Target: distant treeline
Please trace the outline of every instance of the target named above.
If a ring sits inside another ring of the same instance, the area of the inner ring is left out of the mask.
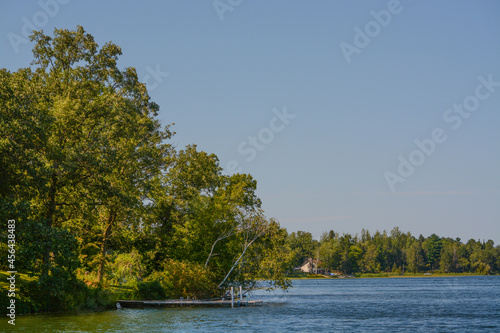
[[[363,229],[360,235],[354,235],[346,234],[340,235],[332,230],[324,233],[319,241],[314,240],[311,233],[303,231],[293,232],[288,237],[288,244],[294,257],[293,264],[298,267],[310,258],[317,259],[319,255],[319,268],[323,268],[328,271],[338,271],[346,273],[410,272],[415,273],[437,271],[441,272],[493,274],[500,274],[500,246],[494,246],[493,240],[483,241],[478,241],[471,239],[465,243],[459,238],[454,239],[442,237],[435,234],[425,237],[421,235],[415,238],[410,232],[404,233],[396,226],[390,233],[377,231],[373,234]]]

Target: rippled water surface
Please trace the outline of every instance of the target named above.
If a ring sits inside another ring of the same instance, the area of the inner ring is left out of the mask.
[[[252,299],[262,299],[265,303],[263,307],[247,308],[226,308],[130,309],[73,315],[17,316],[15,331],[38,332],[221,332],[225,331],[242,332],[402,332],[500,332],[500,276],[475,277],[362,279],[297,280],[287,293],[258,291],[252,295]]]

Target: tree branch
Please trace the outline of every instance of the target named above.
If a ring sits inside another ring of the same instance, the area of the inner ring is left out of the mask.
[[[233,234],[234,230],[235,229],[231,229],[226,233],[225,233],[218,237],[216,241],[212,245],[210,253],[206,261],[205,266],[206,268],[208,265],[209,261],[213,254],[213,251],[215,247],[216,243],[231,236]]]
[[[245,254],[248,248],[260,237],[265,233],[266,227],[262,225],[257,228],[257,231],[252,239],[248,242],[248,241],[250,237],[250,233],[247,233],[247,236],[245,240],[245,245],[242,253],[238,258],[229,271],[223,280],[218,286],[219,289],[226,281],[234,269],[238,264]],[[246,228],[247,231],[250,228]]]

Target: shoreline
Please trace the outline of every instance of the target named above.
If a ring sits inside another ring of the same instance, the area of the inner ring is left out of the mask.
[[[402,275],[398,274],[388,273],[367,273],[360,276],[347,277],[331,276],[322,275],[317,277],[312,276],[296,277],[289,277],[290,280],[301,280],[332,279],[353,279],[390,278],[420,278],[443,277],[456,277],[479,276],[500,276],[496,274],[492,274],[488,275],[475,273],[433,273],[429,274],[421,273],[410,273]]]

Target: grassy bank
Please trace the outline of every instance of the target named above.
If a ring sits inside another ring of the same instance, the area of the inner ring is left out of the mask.
[[[65,306],[62,310],[58,311],[49,310],[49,312],[71,311],[97,311],[115,308],[116,301],[120,299],[130,299],[134,297],[134,286],[109,286],[104,288],[87,286],[82,283],[81,287],[72,294],[65,294]],[[43,303],[48,295],[44,292],[38,293],[29,291],[36,290],[33,286],[37,284],[39,278],[31,276],[28,272],[17,272],[15,276],[15,298],[16,314],[23,314],[45,312]],[[6,278],[11,275],[3,271],[0,274],[0,300],[1,314],[6,314],[6,308],[10,303],[11,297],[9,297],[9,284]]]

